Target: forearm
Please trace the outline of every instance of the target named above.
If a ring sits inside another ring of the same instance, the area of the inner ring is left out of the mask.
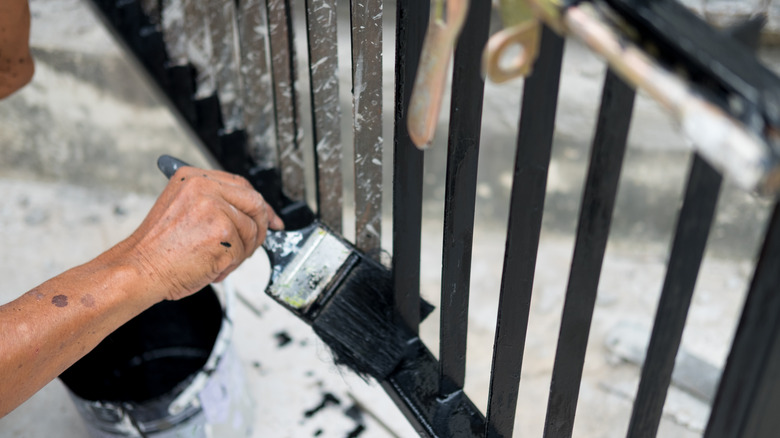
[[[46,282],[13,301],[0,307],[0,418],[8,413],[82,357],[118,327],[160,300],[160,291],[154,290],[155,285],[125,251],[127,245],[120,244],[87,264],[74,268]]]

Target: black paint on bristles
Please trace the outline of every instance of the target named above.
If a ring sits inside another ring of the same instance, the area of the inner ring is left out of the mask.
[[[359,263],[350,271],[332,297],[315,318],[312,324],[314,331],[331,349],[336,364],[347,366],[363,377],[370,376],[382,381],[396,368],[404,353],[409,336],[404,328],[396,322],[394,315],[392,279],[389,271],[381,265],[362,258]]]

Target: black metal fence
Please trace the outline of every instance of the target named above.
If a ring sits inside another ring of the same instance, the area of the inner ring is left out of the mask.
[[[299,99],[307,93],[312,103],[317,212],[335,231],[342,228],[341,123],[335,61],[337,46],[335,0],[306,0],[309,90],[296,89],[299,73],[295,53],[291,0],[94,0],[95,4],[221,166],[246,176],[279,211],[290,213],[306,200]],[[477,169],[484,84],[478,60],[488,38],[491,15],[490,1],[473,1],[455,52],[449,123],[443,245],[440,345],[438,360],[418,338],[410,347],[406,359],[382,385],[421,436],[512,436],[530,308],[551,154],[564,39],[545,26],[533,72],[525,81],[518,132],[487,411],[483,415],[463,391],[466,372],[466,347]],[[544,437],[572,436],[585,355],[636,94],[617,74],[607,71],[582,199],[547,407]],[[775,206],[705,433],[705,437],[776,437],[780,419],[775,411],[780,403],[780,210]],[[697,154],[690,167],[660,299],[628,431],[630,437],[650,437],[656,434],[720,191],[722,176]],[[393,258],[395,302],[405,325],[416,331],[420,324],[420,267],[424,153],[413,146],[406,128],[406,116],[430,9],[427,1],[398,0],[396,6],[395,98],[393,144]],[[353,114],[352,120],[355,156],[356,246],[374,254],[381,243],[382,165],[382,0],[351,1]]]

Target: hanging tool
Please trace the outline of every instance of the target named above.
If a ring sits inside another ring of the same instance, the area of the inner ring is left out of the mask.
[[[438,120],[448,70],[455,44],[465,21],[469,6],[469,0],[431,0],[431,12],[410,102],[407,119],[407,125],[411,139],[416,146],[421,149],[426,149],[432,142]]]
[[[483,53],[483,73],[491,80],[496,83],[502,83],[518,77],[524,77],[530,74],[534,62],[538,55],[541,32],[541,24],[534,14],[528,0],[499,0],[499,8],[501,19],[504,29],[491,36]]]
[[[758,62],[755,57],[729,36],[716,30],[674,0],[591,0],[572,2],[557,0],[500,0],[501,15],[506,25],[514,26],[502,31],[488,45],[484,56],[486,75],[498,81],[527,73],[532,68],[534,44],[529,32],[534,20],[531,15],[560,34],[575,36],[607,61],[612,69],[631,85],[644,91],[674,116],[684,134],[704,158],[718,170],[727,174],[741,187],[763,194],[776,195],[780,192],[780,78]],[[521,44],[523,51],[521,57],[504,69],[502,57],[513,44]]]

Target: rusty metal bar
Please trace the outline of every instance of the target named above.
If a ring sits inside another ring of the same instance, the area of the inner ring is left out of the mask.
[[[162,9],[161,11],[163,36],[167,51],[170,66],[179,66],[187,64],[187,37],[185,31],[185,25],[184,2],[187,0],[162,0]]]
[[[302,133],[300,125],[298,96],[295,87],[297,76],[297,63],[293,44],[292,11],[290,0],[267,0],[270,45],[276,115],[276,127],[279,159],[284,193],[293,201],[305,201],[305,166],[300,143]]]
[[[204,2],[199,2],[206,6],[208,14],[209,27],[214,55],[212,59],[215,73],[216,83],[222,117],[223,133],[230,133],[243,127],[241,78],[239,70],[240,57],[239,53],[236,4],[235,0],[209,0]]]
[[[313,127],[313,137],[315,148],[315,169],[317,185],[317,205],[319,218],[333,230],[340,233],[342,229],[342,202],[343,196],[342,171],[342,149],[340,131],[340,110],[338,76],[337,35],[337,23],[336,0],[306,0],[306,16],[309,54],[309,64]]]
[[[383,144],[382,123],[382,40],[383,0],[351,0],[352,72],[355,185],[355,214],[356,218],[355,239],[356,246],[366,253],[378,256],[377,251],[381,248],[382,192],[382,148]]]
[[[248,137],[247,151],[253,162],[253,171],[278,168],[272,76],[269,60],[267,7],[266,0],[242,0],[239,4],[238,16],[241,62],[240,71],[243,84],[243,120]]]

